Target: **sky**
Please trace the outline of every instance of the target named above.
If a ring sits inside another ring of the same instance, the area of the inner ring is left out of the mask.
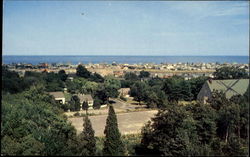
[[[3,55],[156,55],[171,56],[186,55],[195,56],[218,55],[249,56],[249,2],[245,1],[178,1],[90,1],[13,1],[4,0],[3,25]]]

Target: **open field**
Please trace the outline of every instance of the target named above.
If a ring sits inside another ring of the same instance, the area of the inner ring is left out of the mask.
[[[157,110],[153,110],[149,111],[145,111],[135,112],[123,113],[117,114],[118,122],[118,126],[121,133],[121,134],[125,134],[140,133],[141,129],[142,126],[152,117],[157,113]],[[95,131],[95,135],[98,136],[104,136],[104,127],[105,129],[107,115],[101,115],[97,116],[91,116],[89,117],[92,123],[93,128]],[[68,118],[68,119],[76,129],[78,134],[83,130],[83,118],[81,117],[76,117],[72,118]]]

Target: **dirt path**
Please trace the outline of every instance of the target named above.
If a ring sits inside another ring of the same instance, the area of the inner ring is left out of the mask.
[[[150,111],[145,111],[135,112],[123,113],[117,114],[118,122],[118,126],[121,133],[122,134],[140,133],[141,129],[142,126],[152,117],[157,113],[157,110],[152,110]],[[91,121],[93,128],[95,131],[95,135],[98,136],[103,136],[104,134],[104,127],[105,129],[107,115],[100,115],[98,116],[91,116],[89,117]],[[78,134],[82,131],[83,127],[83,118],[81,117],[77,117],[75,118],[68,118],[69,120],[76,129]]]

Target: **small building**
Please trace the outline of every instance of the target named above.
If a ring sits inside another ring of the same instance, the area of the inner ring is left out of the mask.
[[[197,96],[197,100],[203,103],[203,104],[207,103],[208,100],[212,98],[212,92],[215,90],[221,91],[224,93],[225,93],[227,99],[230,99],[232,96],[237,95],[242,95],[246,92],[248,87],[249,87],[249,79],[239,79],[221,80],[214,80],[210,79],[205,82],[202,88]]]
[[[129,97],[130,88],[122,88],[117,91],[120,93],[120,96],[127,97]]]
[[[65,104],[65,97],[63,92],[49,92],[49,94],[53,96],[57,102],[58,101],[60,103]]]
[[[89,94],[84,95],[86,94],[79,94],[81,93],[77,94],[77,95],[80,100],[81,108],[82,110],[82,106],[83,102],[87,102],[90,110],[91,109],[93,108],[94,101],[91,95]]]

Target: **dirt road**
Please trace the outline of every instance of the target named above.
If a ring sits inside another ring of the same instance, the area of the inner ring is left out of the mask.
[[[141,128],[147,121],[157,113],[157,110],[151,110],[149,111],[131,112],[127,113],[123,113],[117,114],[118,122],[118,126],[121,133],[122,134],[140,133],[141,129]],[[103,136],[104,134],[104,127],[105,129],[107,115],[100,115],[98,116],[91,116],[89,117],[91,121],[93,128],[95,131],[95,135],[98,136]],[[82,131],[83,127],[83,118],[81,117],[77,117],[73,118],[69,118],[69,121],[73,123],[71,124],[77,129],[77,133],[79,133]]]

